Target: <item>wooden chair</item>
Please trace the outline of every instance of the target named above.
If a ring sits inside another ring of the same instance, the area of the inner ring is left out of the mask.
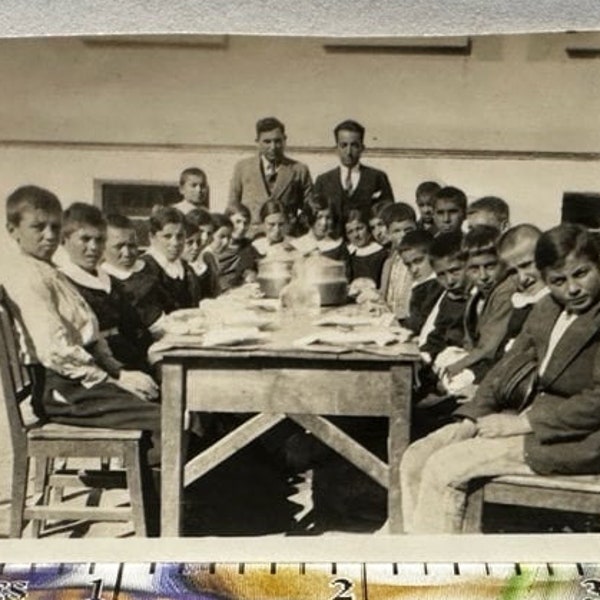
[[[4,289],[0,285],[0,382],[13,450],[12,497],[10,537],[21,537],[25,521],[32,520],[34,538],[39,534],[41,522],[51,519],[71,519],[95,521],[132,521],[136,535],[146,536],[140,460],[140,441],[142,432],[138,430],[120,430],[78,427],[50,423],[28,426],[24,422],[20,405],[36,391],[36,384],[39,380],[39,369],[25,369],[20,359],[18,337],[10,306]],[[58,499],[62,501],[62,489],[70,487],[83,488],[98,487],[105,488],[107,475],[120,477],[129,489],[131,508],[123,507],[109,508],[94,506],[74,507],[52,501],[52,489],[58,490]],[[65,469],[55,472],[54,463],[56,458],[92,458],[118,457],[123,462],[126,472],[81,472]],[[37,463],[36,491],[41,492],[39,502],[35,505],[25,506],[32,457]],[[95,480],[103,485],[91,486]]]
[[[464,532],[481,532],[484,502],[506,505],[548,509],[560,511],[577,512],[599,515],[600,511],[600,475],[562,476],[520,475],[498,476],[478,487],[468,496],[466,518],[464,524]]]

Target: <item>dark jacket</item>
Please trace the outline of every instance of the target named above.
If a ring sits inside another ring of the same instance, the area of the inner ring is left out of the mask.
[[[560,340],[545,371],[540,377],[535,395],[526,413],[534,431],[525,436],[525,459],[532,469],[543,474],[581,474],[600,473],[600,304],[599,301],[571,325]],[[492,413],[518,410],[518,406],[500,402],[503,387],[515,371],[529,361],[533,361],[538,367],[545,355],[551,332],[562,308],[549,296],[537,302],[510,351],[491,370],[480,385],[474,400],[461,406],[454,414],[474,419]]]

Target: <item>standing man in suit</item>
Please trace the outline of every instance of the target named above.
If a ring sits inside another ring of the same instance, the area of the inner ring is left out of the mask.
[[[341,165],[318,176],[315,183],[315,193],[326,198],[330,203],[334,219],[339,228],[338,233],[342,231],[343,225],[350,210],[359,209],[366,221],[370,218],[369,209],[377,202],[394,200],[390,183],[385,172],[361,164],[360,159],[365,148],[364,143],[365,128],[357,122],[352,120],[346,120],[336,126],[334,132],[337,152]]]
[[[284,205],[289,226],[289,234],[295,236],[306,232],[302,217],[304,208],[312,198],[313,186],[308,167],[304,164],[289,158],[284,154],[286,144],[285,125],[273,116],[258,120],[256,124],[256,141],[259,155],[241,160],[236,164],[230,186],[229,203],[234,206],[241,202],[251,210],[251,223],[256,231],[260,222],[259,213],[261,206],[269,199],[278,200]]]

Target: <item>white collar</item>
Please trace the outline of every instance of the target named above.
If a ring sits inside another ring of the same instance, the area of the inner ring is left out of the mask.
[[[262,255],[266,255],[270,247],[279,245],[276,243],[272,244],[267,240],[266,236],[257,238],[252,241],[252,244],[257,251]]]
[[[411,285],[411,289],[413,289],[418,286],[428,281],[437,279],[436,278],[436,274],[432,272],[429,276],[422,280],[418,281],[413,281]]]
[[[194,272],[196,276],[200,276],[206,272],[209,267],[203,259],[201,254],[201,256],[193,262],[188,263]]]
[[[184,279],[185,273],[183,264],[180,258],[179,258],[174,261],[169,261],[157,248],[150,246],[145,253],[152,257],[167,274],[170,277],[174,279]]]
[[[264,174],[268,174],[273,167],[276,173],[280,170],[281,163],[277,164],[271,162],[262,155],[260,155],[260,158],[262,163],[263,169]]]
[[[138,259],[134,264],[132,268],[129,270],[115,266],[104,261],[100,266],[100,270],[101,270],[121,281],[127,280],[132,274],[141,271],[145,266],[144,262]]]
[[[333,250],[339,247],[343,243],[341,239],[333,239],[328,237],[318,240],[315,236],[312,230],[299,238],[292,239],[291,242],[295,248],[304,254],[307,254],[313,251],[317,250],[321,253]]]
[[[357,174],[359,174],[361,169],[361,163],[359,162],[351,168],[347,167],[343,165],[340,165],[341,174],[345,176],[349,170],[352,175]]]
[[[376,253],[382,250],[383,248],[380,244],[372,240],[367,246],[361,247],[357,247],[352,244],[348,244],[348,249],[351,254],[356,256],[363,257],[371,255]]]
[[[187,200],[182,200],[171,207],[174,208],[185,214],[189,213],[193,210],[200,208],[205,208],[203,207],[197,206]]]
[[[109,275],[104,271],[100,269],[97,270],[97,275],[94,275],[86,271],[71,261],[67,262],[66,261],[58,268],[70,279],[77,284],[83,287],[103,291],[109,294],[112,288]]]
[[[516,292],[512,295],[511,300],[512,306],[516,309],[518,309],[535,304],[541,299],[549,294],[549,289],[545,286],[536,293],[532,295],[521,292]]]

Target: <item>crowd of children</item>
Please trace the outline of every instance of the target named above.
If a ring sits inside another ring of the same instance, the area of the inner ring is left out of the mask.
[[[302,235],[291,236],[288,212],[280,201],[270,198],[259,207],[261,233],[251,237],[251,210],[240,202],[228,206],[223,214],[210,212],[207,174],[195,167],[183,170],[180,180],[181,201],[171,206],[155,206],[148,219],[149,247],[140,250],[133,221],[121,214],[106,215],[90,204],[74,203],[64,211],[54,194],[33,185],[17,189],[7,200],[7,228],[21,251],[2,278],[31,342],[29,352],[47,368],[41,405],[46,416],[58,422],[96,426],[139,427],[150,432],[148,465],[158,464],[160,425],[157,404],[159,374],[146,360],[151,341],[161,336],[166,315],[178,309],[196,307],[202,298],[213,298],[231,289],[255,281],[261,260],[283,260],[317,254],[345,263],[350,286],[359,290],[358,297],[385,305],[418,346],[422,360],[416,372],[412,434],[416,441],[407,454],[403,475],[407,489],[406,520],[415,531],[435,529],[420,503],[431,481],[415,474],[444,444],[477,437],[477,416],[441,443],[438,431],[448,431],[464,406],[471,406],[490,385],[490,378],[529,325],[528,315],[552,293],[555,301],[564,306],[574,299],[554,291],[571,279],[590,275],[570,272],[583,260],[598,259],[581,227],[565,238],[550,239],[530,223],[511,227],[508,203],[490,195],[469,203],[463,190],[429,181],[419,184],[415,196],[418,213],[408,204],[387,199],[373,203],[369,211],[350,209],[344,213],[344,223],[335,222],[335,212],[326,197],[315,196],[302,212]],[[556,257],[544,267],[539,243],[543,240]],[[567,260],[579,262],[565,275],[562,271]],[[577,293],[571,314],[581,314]],[[422,445],[432,438],[439,440],[424,452]],[[587,290],[598,301],[599,289]]]

